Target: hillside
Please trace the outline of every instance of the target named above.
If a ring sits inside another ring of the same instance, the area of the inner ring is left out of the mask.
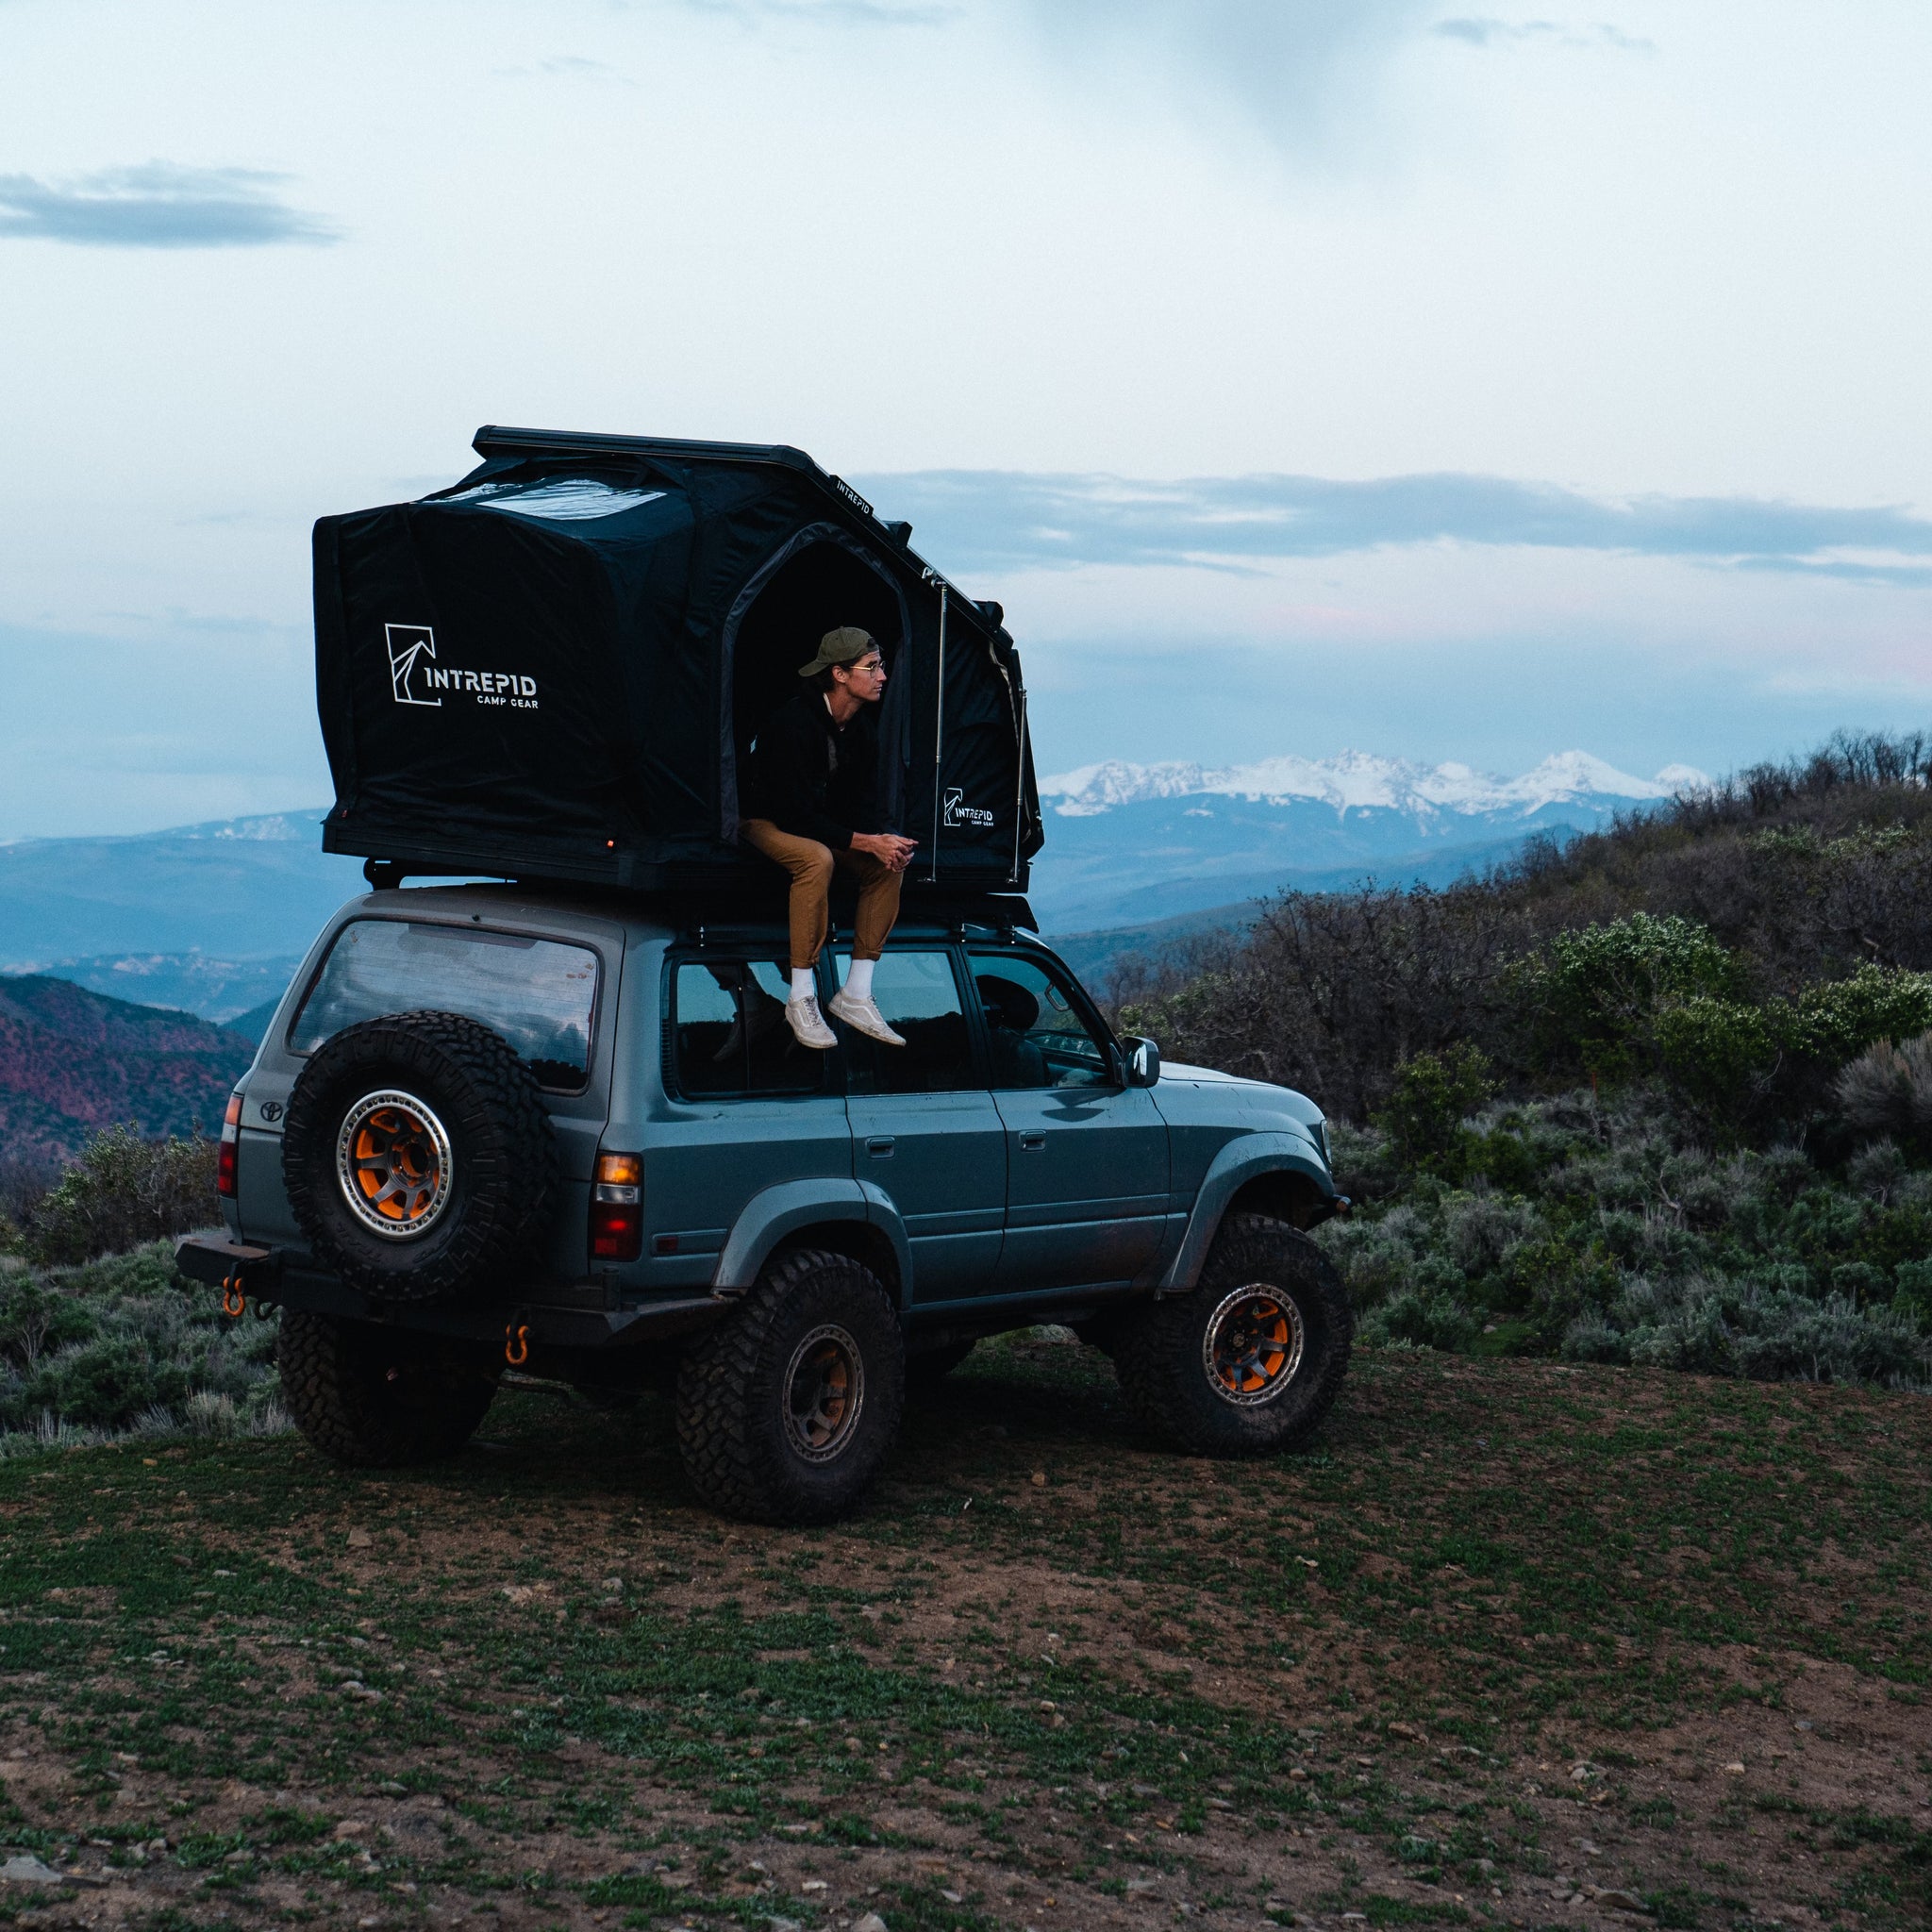
[[[146,1136],[217,1131],[229,1091],[252,1058],[252,1045],[239,1035],[186,1013],[158,1009],[103,997],[58,978],[32,975],[0,979],[0,1165],[44,1167],[77,1155],[93,1130],[130,1121]]]
[[[205,955],[209,961],[241,961],[299,955],[341,901],[364,889],[358,861],[321,852],[318,810],[258,816],[130,837],[35,840],[0,844],[0,970],[44,970],[55,961],[101,961],[101,956]],[[258,1003],[264,992],[253,990],[239,1001],[241,1008]]]
[[[1338,1179],[1359,1211],[1321,1230],[1361,1313],[1364,1338],[1487,1353],[1524,1352],[1740,1374],[1932,1386],[1932,741],[1846,738],[1801,763],[1760,768],[1599,832],[1533,846],[1507,866],[1441,891],[1287,893],[1257,910],[1246,930],[1182,933],[1113,963],[1124,1027],[1154,1036],[1170,1058],[1279,1081],[1307,1092],[1332,1116]]]

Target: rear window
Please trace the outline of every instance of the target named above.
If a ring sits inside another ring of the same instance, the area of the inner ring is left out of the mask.
[[[364,1020],[420,1008],[458,1012],[476,1020],[506,1039],[546,1088],[575,1092],[586,1086],[597,986],[598,958],[591,949],[508,933],[389,920],[354,921],[340,931],[291,1030],[291,1051],[308,1055],[338,1031]]]

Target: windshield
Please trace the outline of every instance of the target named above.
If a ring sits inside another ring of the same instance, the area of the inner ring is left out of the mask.
[[[598,956],[590,949],[545,940],[475,928],[371,919],[352,922],[341,930],[294,1023],[290,1044],[296,1054],[309,1054],[334,1034],[363,1020],[412,1010],[455,1011],[476,1020],[503,1037],[548,1088],[580,1091],[587,1082],[597,981]]]

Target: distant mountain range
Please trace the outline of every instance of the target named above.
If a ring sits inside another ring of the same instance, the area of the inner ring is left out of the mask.
[[[161,1010],[103,997],[61,978],[28,975],[0,979],[0,1169],[14,1165],[43,1171],[76,1154],[95,1129],[129,1122],[145,1135],[218,1133],[229,1091],[253,1057],[252,1041],[184,1012]]]
[[[1441,884],[1512,855],[1531,833],[1586,828],[1707,780],[1682,765],[1640,779],[1581,752],[1567,752],[1515,778],[1491,776],[1457,763],[1427,767],[1355,753],[1326,761],[1286,757],[1231,768],[1106,761],[1044,780],[1047,844],[1035,865],[1032,902],[1045,930],[1064,934],[1145,926],[1207,910],[1238,920],[1246,902],[1289,887],[1341,889],[1372,874],[1390,884]],[[25,841],[0,846],[0,974],[47,973],[112,998],[189,1010],[244,1031],[259,1027],[324,920],[363,887],[358,861],[321,852],[321,808],[125,837]]]
[[[1068,933],[1139,924],[1241,902],[1284,889],[1336,890],[1373,875],[1387,884],[1441,884],[1511,856],[1531,834],[1592,829],[1625,812],[1709,783],[1704,773],[1674,765],[1648,779],[1624,773],[1585,752],[1555,755],[1520,778],[1503,778],[1453,763],[1428,767],[1354,752],[1327,761],[1284,757],[1239,767],[1105,762],[1041,780],[1048,842],[1035,868],[1033,904],[1047,930]]]

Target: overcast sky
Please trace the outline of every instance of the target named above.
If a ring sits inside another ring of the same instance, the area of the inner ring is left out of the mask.
[[[859,486],[968,591],[1002,598],[1027,661],[1043,770],[1117,756],[1224,762],[1351,748],[1514,771],[1574,745],[1644,774],[1677,759],[1713,769],[1808,744],[1835,726],[1932,723],[1932,10],[1920,0],[1592,0],[1579,12],[1392,0],[0,0],[0,838],[150,826],[326,800],[309,680],[308,527],[315,516],[419,493],[459,475],[480,422],[796,442]]]

